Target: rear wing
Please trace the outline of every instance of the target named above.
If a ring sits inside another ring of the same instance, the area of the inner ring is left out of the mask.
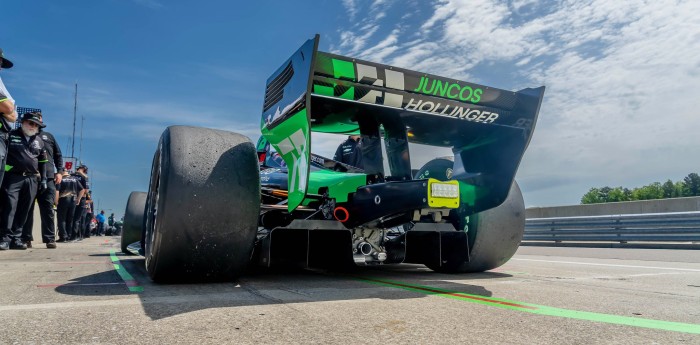
[[[371,117],[384,127],[405,128],[405,137],[409,142],[452,148],[455,155],[454,178],[476,187],[472,208],[476,211],[497,206],[505,199],[525,150],[531,138],[544,92],[544,87],[528,88],[515,92],[318,51],[319,35],[303,44],[267,81],[261,123],[262,133],[282,156],[290,169],[289,180],[289,211],[300,204],[306,193],[310,152],[310,132],[343,133],[355,133],[359,131],[358,119]]]

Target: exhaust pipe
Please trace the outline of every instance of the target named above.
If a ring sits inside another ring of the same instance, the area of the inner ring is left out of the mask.
[[[371,245],[372,244],[370,244],[366,242],[362,242],[357,245],[357,247],[358,251],[362,254],[366,256],[371,254],[373,249]]]
[[[370,243],[364,241],[357,244],[353,255],[353,259],[356,265],[360,265],[364,266],[369,264],[373,260],[370,254],[374,251]]]

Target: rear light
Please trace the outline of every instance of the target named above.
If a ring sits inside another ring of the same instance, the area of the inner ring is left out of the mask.
[[[431,208],[458,208],[460,201],[459,184],[457,180],[445,181],[441,181],[430,178],[428,181],[427,196],[428,194],[428,203]]]

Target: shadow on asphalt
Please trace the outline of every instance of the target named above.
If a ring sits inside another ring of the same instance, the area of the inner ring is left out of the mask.
[[[156,284],[151,281],[145,269],[144,259],[140,257],[119,255],[120,263],[131,274],[143,291],[138,293],[145,313],[154,320],[211,308],[219,308],[302,303],[329,301],[372,299],[397,300],[402,299],[425,298],[427,293],[411,291],[395,286],[386,286],[376,281],[391,282],[480,296],[491,297],[493,293],[482,286],[469,284],[472,280],[509,278],[511,275],[493,272],[459,275],[435,273],[419,265],[391,265],[376,267],[359,268],[349,273],[332,272],[323,270],[297,269],[253,270],[236,282],[230,283],[186,284]],[[69,295],[98,296],[120,296],[132,294],[115,270],[77,278],[69,284],[55,288],[57,292]],[[107,284],[98,288],[88,284]],[[460,280],[465,283],[454,283],[453,280]],[[98,253],[90,256],[103,256]]]
[[[116,295],[127,295],[131,293],[126,285],[125,285],[116,271],[111,270],[111,271],[102,272],[73,279],[70,283],[61,285],[55,288],[55,291],[64,294],[70,295],[93,296]]]

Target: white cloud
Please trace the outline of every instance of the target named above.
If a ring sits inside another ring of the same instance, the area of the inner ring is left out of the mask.
[[[357,7],[356,0],[342,0],[343,5],[346,9],[348,12],[350,19],[353,20],[358,11]]]
[[[374,36],[365,38],[362,43],[364,59],[475,82],[485,79],[505,80],[506,84],[492,86],[510,89],[546,85],[547,89],[534,137],[518,174],[528,205],[546,205],[576,203],[590,187],[610,185],[637,187],[656,181],[681,178],[689,173],[698,171],[696,148],[700,146],[700,137],[696,134],[700,124],[700,98],[696,95],[700,86],[700,22],[696,17],[700,10],[700,1],[607,1],[603,0],[540,2],[529,0],[499,1],[477,0],[443,0],[434,4],[429,15],[420,21],[414,16],[373,22],[377,28]],[[342,50],[352,57],[352,51]],[[389,31],[388,37],[379,33]]]
[[[349,50],[349,54],[357,54],[364,49],[366,45],[368,40],[374,35],[378,28],[378,26],[372,25],[366,25],[358,31],[362,34],[357,35],[350,31],[348,31],[341,33],[341,38],[342,42],[339,48]]]
[[[395,45],[398,41],[398,36],[400,33],[400,29],[394,29],[385,39],[381,41],[377,44],[361,53],[358,57],[362,58],[366,58],[371,57],[378,59],[377,61],[382,61],[388,56],[395,52],[399,48]]]
[[[350,15],[350,21],[354,23],[350,28],[339,32],[340,42],[338,49],[352,55],[359,55],[364,53],[371,38],[375,35],[381,24],[381,20],[387,16],[387,9],[392,3],[386,0],[375,0],[367,6],[360,6],[357,1],[349,0],[343,0],[343,5]],[[337,50],[333,47],[332,51]]]

